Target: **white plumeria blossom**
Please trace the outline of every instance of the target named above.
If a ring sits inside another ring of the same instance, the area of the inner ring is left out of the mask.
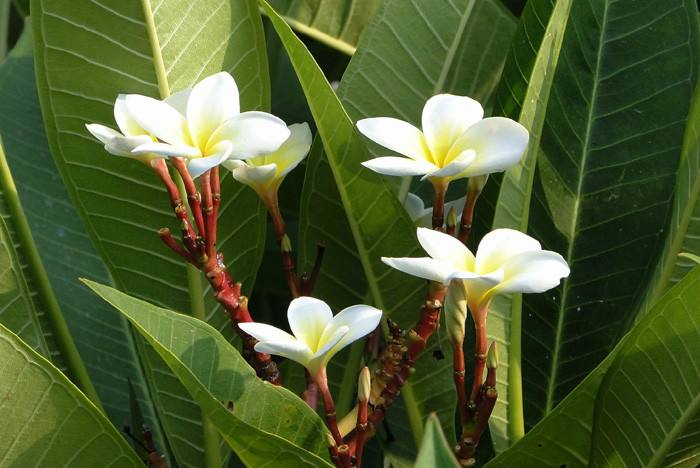
[[[133,115],[131,115],[125,104],[126,95],[120,94],[115,101],[114,110],[114,117],[120,132],[106,126],[99,124],[87,124],[86,127],[88,131],[104,145],[105,150],[109,153],[114,155],[135,158],[147,162],[157,156],[152,154],[135,154],[131,152],[136,148],[147,143],[151,143],[156,140],[145,130],[139,125]]]
[[[429,229],[417,228],[418,241],[430,257],[418,258],[381,258],[384,263],[405,273],[449,285],[447,301],[463,303],[461,310],[464,317],[456,317],[450,313],[451,307],[446,307],[448,324],[451,331],[450,321],[461,322],[462,337],[467,302],[473,313],[484,310],[496,294],[544,292],[557,286],[562,278],[567,277],[570,272],[569,266],[562,256],[555,252],[542,250],[540,243],[526,234],[510,229],[496,229],[483,237],[475,255],[459,240],[447,234]]]
[[[301,123],[289,125],[290,136],[275,152],[243,161],[232,159],[226,161],[222,164],[232,172],[233,177],[238,181],[249,186],[258,192],[263,197],[272,195],[276,192],[286,175],[299,165],[307,155],[312,143],[312,135],[308,123]]]
[[[425,207],[423,200],[419,196],[409,192],[404,202],[404,207],[414,224],[419,227],[424,227],[428,228],[432,226],[432,219],[433,207]],[[466,196],[455,200],[445,203],[445,213],[449,213],[452,208],[454,208],[459,219],[461,217],[464,206],[466,200]]]
[[[384,175],[403,176],[421,175],[435,183],[488,174],[502,171],[514,165],[519,161],[527,147],[529,136],[526,128],[511,119],[500,117],[483,118],[484,112],[480,104],[469,97],[442,94],[431,97],[425,104],[422,114],[422,131],[407,122],[394,118],[383,117],[363,119],[357,122],[358,131],[380,145],[405,157],[385,156],[362,162],[365,167]]]
[[[288,309],[288,321],[293,335],[271,325],[252,322],[238,324],[241,329],[259,341],[255,346],[255,351],[285,357],[295,361],[307,368],[310,374],[316,378],[324,375],[327,363],[337,352],[376,329],[382,316],[381,310],[365,305],[357,305],[346,308],[334,316],[329,306],[323,301],[309,297],[298,297],[291,302]]]
[[[134,154],[153,153],[168,157],[181,157],[188,159],[188,169],[193,177],[197,177],[229,158],[246,159],[275,152],[289,136],[289,130],[282,120],[268,113],[255,111],[240,112],[238,88],[232,76],[224,71],[203,79],[194,86],[174,94],[162,101],[141,95],[131,94],[124,97],[125,106],[138,125],[159,140],[146,142],[132,150]]]

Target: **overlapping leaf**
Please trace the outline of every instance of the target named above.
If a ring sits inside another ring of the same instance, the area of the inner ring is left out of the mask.
[[[226,69],[234,75],[241,93],[241,107],[245,110],[269,107],[269,87],[262,24],[254,1],[210,0],[191,2],[172,0],[133,2],[34,0],[31,5],[35,37],[38,86],[49,144],[60,173],[95,245],[117,286],[130,293],[157,303],[207,319],[213,326],[231,335],[230,326],[196,272],[188,280],[183,262],[161,244],[156,233],[158,227],[169,226],[178,231],[166,198],[155,177],[143,166],[135,162],[106,155],[100,144],[90,137],[84,126],[89,121],[113,126],[112,106],[117,93],[129,92],[161,97],[191,85],[211,73]],[[250,288],[261,256],[264,240],[264,220],[261,203],[253,192],[233,183],[227,173],[222,183],[219,245],[235,277]],[[201,424],[182,387],[170,381],[168,368],[145,352],[146,368],[163,424],[174,437],[169,440],[181,465],[201,466],[204,448]]]
[[[254,466],[271,463],[277,466],[330,466],[324,459],[327,453],[324,424],[305,402],[284,388],[274,386],[259,379],[240,354],[217,332],[207,324],[194,318],[157,307],[105,286],[86,281],[90,288],[120,311],[148,341],[177,376],[211,421],[245,463]]]
[[[62,467],[89,466],[140,467],[143,463],[105,417],[61,372],[5,327],[0,324],[0,354],[2,358],[0,365],[0,394],[4,395],[0,403],[0,417],[3,423],[0,429],[0,466],[43,466]]]

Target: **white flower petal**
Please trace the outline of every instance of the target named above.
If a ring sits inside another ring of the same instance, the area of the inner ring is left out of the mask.
[[[540,251],[541,247],[539,242],[527,235],[518,231],[510,229],[496,229],[485,235],[479,244],[476,256],[475,271],[479,273],[488,273],[501,268],[506,261],[518,254],[529,251]]]
[[[267,324],[251,322],[237,324],[241,330],[252,336],[260,342],[255,345],[255,351],[287,357],[306,366],[311,358],[312,354],[306,345],[288,333],[276,327]]]
[[[473,270],[475,258],[471,251],[461,242],[456,238],[448,234],[438,231],[425,228],[418,228],[417,233],[418,241],[426,252],[434,259],[442,261],[446,263],[454,265],[455,269],[462,270]]]
[[[104,144],[108,144],[112,138],[119,136],[123,136],[122,134],[106,126],[99,124],[86,124],[86,129],[97,139]]]
[[[505,274],[503,268],[474,278],[467,278],[463,280],[467,291],[467,300],[471,309],[474,312],[486,305],[495,292],[498,286],[503,280]]]
[[[234,178],[239,182],[250,186],[254,188],[262,187],[274,180],[277,172],[277,168],[275,164],[270,164],[262,166],[251,166],[240,160],[233,160],[229,159],[222,164],[231,171]]]
[[[561,279],[567,277],[570,272],[569,266],[562,256],[552,251],[528,251],[512,257],[502,265],[505,273],[503,282],[495,288],[494,293],[537,293],[546,291],[555,287],[559,284]]]
[[[300,297],[292,300],[288,308],[287,316],[290,327],[293,333],[297,338],[305,343],[312,350],[317,350],[322,335],[327,325],[331,322],[333,315],[329,306],[321,300],[310,297]]]
[[[421,180],[428,178],[455,178],[455,176],[465,177],[462,173],[472,164],[476,157],[475,151],[470,150],[466,150],[444,167],[438,170],[432,172],[425,175]]]
[[[310,128],[307,123],[297,123],[289,126],[290,136],[283,143],[278,150],[266,157],[267,162],[276,163],[278,170],[277,177],[283,177],[300,164],[307,155],[311,147],[312,141],[312,136]]]
[[[451,274],[455,271],[454,266],[449,263],[427,257],[419,258],[398,258],[382,257],[381,261],[391,267],[411,275],[426,279],[443,283],[447,283]]]
[[[332,349],[347,335],[350,330],[349,326],[341,326],[334,329],[324,341],[320,342],[321,346],[313,356],[315,358],[324,357],[323,361],[326,363],[343,347],[339,347],[336,351]]]
[[[140,154],[135,154],[134,149],[150,142],[152,142],[152,138],[146,135],[128,136],[117,135],[113,138],[105,145],[105,149],[110,153],[115,155],[134,158],[140,156]]]
[[[190,132],[195,143],[199,148],[204,148],[213,132],[229,119],[240,113],[238,88],[232,76],[226,72],[220,72],[205,78],[194,86],[187,102],[187,110],[186,114]]]
[[[151,138],[147,136],[147,143],[142,144],[132,150],[132,153],[137,154],[154,153],[170,157],[175,157],[192,158],[201,156],[200,151],[196,148],[190,146],[177,144],[173,145],[157,142],[153,142]]]
[[[517,164],[520,160],[528,145],[529,135],[526,129],[521,125],[513,120],[501,117],[493,117],[482,120],[470,127],[455,144],[453,151],[462,151],[469,148],[476,152],[476,159],[465,171],[464,176],[470,177],[488,174],[505,170]]]
[[[225,161],[229,156],[231,152],[231,146],[230,142],[224,141],[212,148],[213,154],[209,156],[205,157],[190,159],[188,161],[188,170],[193,178],[198,177],[207,171]]]
[[[230,158],[241,159],[247,159],[272,153],[278,149],[290,135],[290,131],[282,120],[268,113],[253,111],[238,114],[225,122],[214,132],[207,144],[207,148],[222,141],[229,140],[233,144]]]
[[[327,326],[320,341],[327,342],[336,335],[338,329],[348,328],[348,330],[337,343],[328,354],[328,360],[339,351],[353,342],[367,335],[377,328],[382,316],[382,311],[376,308],[366,305],[356,305],[344,309],[335,316]]]
[[[147,133],[139,124],[129,111],[126,105],[126,94],[119,94],[115,101],[114,110],[114,117],[117,124],[122,133],[127,136],[131,136],[142,135]]]
[[[432,212],[432,210],[425,208],[423,200],[419,196],[409,192],[406,197],[404,203],[404,207],[412,221],[415,222],[419,221],[427,212]]]
[[[175,108],[164,102],[145,96],[132,94],[124,96],[126,109],[142,128],[159,139],[167,143],[174,144],[191,145],[191,141],[185,118]]]
[[[477,101],[465,96],[457,96],[449,94],[442,94],[431,97],[426,103],[422,113],[422,129],[429,148],[433,154],[446,154],[455,141],[472,125],[481,120],[484,112],[482,107]]]
[[[408,176],[421,175],[438,170],[437,166],[425,161],[419,161],[401,157],[379,157],[362,162],[362,166],[381,174],[395,176]]]
[[[174,108],[184,116],[186,115],[187,111],[187,103],[190,95],[192,91],[192,88],[185,88],[185,89],[170,95],[163,101],[170,105]]]
[[[243,322],[238,324],[239,328],[249,335],[261,342],[280,342],[297,343],[298,341],[295,337],[283,330],[267,324],[256,322]]]
[[[356,124],[358,129],[363,135],[382,146],[400,154],[415,160],[422,161],[431,161],[430,154],[428,149],[422,132],[414,126],[407,122],[393,118],[380,117],[359,120]]]

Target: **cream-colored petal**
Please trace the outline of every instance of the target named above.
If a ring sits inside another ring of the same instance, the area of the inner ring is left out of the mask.
[[[277,172],[277,168],[275,164],[271,164],[260,166],[251,166],[240,160],[233,160],[229,159],[222,164],[227,168],[230,169],[234,178],[239,182],[250,186],[257,189],[265,186],[274,180]]]
[[[204,148],[213,133],[226,121],[240,113],[238,88],[232,76],[226,72],[219,72],[204,79],[194,86],[187,102],[187,120],[192,138],[197,146]]]
[[[495,289],[494,294],[518,293],[540,293],[556,287],[562,278],[568,277],[570,270],[568,265],[562,256],[555,252],[549,251],[528,251],[512,257],[503,264],[504,273],[504,280]]]
[[[307,155],[311,147],[312,141],[312,136],[310,128],[307,123],[297,123],[289,126],[290,136],[282,144],[278,150],[266,157],[267,162],[276,164],[278,170],[277,177],[283,177],[300,164]]]
[[[472,164],[476,157],[475,151],[470,150],[466,150],[445,166],[435,171],[426,174],[422,179],[423,180],[427,178],[432,179],[448,178],[453,180],[467,176],[461,175]]]
[[[460,280],[454,280],[449,285],[445,300],[445,324],[451,343],[458,345],[463,342],[465,334],[465,325],[467,317],[467,292],[464,282]]]
[[[291,301],[287,314],[288,321],[293,334],[300,340],[304,342],[315,353],[318,349],[322,334],[333,317],[330,307],[324,302],[316,298],[302,296]]]
[[[455,271],[454,266],[450,263],[427,257],[419,258],[398,258],[382,257],[381,260],[389,266],[408,274],[433,281],[444,283],[448,282],[451,274]]]
[[[512,257],[523,252],[541,250],[540,243],[526,234],[520,232],[512,229],[496,229],[485,235],[479,244],[476,255],[475,271],[481,274],[486,274],[501,268],[504,263]]]
[[[187,112],[187,104],[190,95],[192,91],[192,88],[186,88],[182,90],[172,94],[163,101],[170,105],[174,108],[184,116],[186,116]]]
[[[493,290],[504,280],[504,269],[499,269],[487,274],[474,278],[463,279],[467,293],[467,299],[470,309],[475,311],[480,309],[487,305],[493,294]]]
[[[135,154],[133,150],[149,142],[152,142],[152,138],[146,135],[128,136],[117,135],[108,142],[105,146],[105,150],[114,155],[133,158],[137,158],[141,156],[141,154]]]
[[[449,94],[441,94],[432,97],[426,102],[422,114],[422,129],[429,147],[433,154],[446,154],[454,142],[471,126],[483,118],[483,108],[477,101],[465,96],[457,96]]]
[[[294,345],[299,342],[295,337],[283,330],[268,324],[257,322],[246,322],[238,324],[239,328],[249,335],[261,342],[285,342]]]
[[[362,162],[363,166],[379,174],[395,176],[407,176],[422,175],[440,169],[436,166],[426,161],[420,161],[402,157],[379,157]]]
[[[409,192],[406,197],[404,202],[404,206],[409,216],[413,222],[419,222],[429,211],[431,214],[432,210],[430,209],[426,209],[423,201],[419,196]]]
[[[312,353],[305,344],[286,332],[276,327],[262,323],[248,322],[237,325],[246,333],[252,336],[260,342],[255,345],[255,351],[287,357],[306,366],[312,357]]]
[[[345,326],[334,329],[331,335],[324,341],[323,341],[319,350],[315,353],[307,366],[306,366],[310,374],[314,376],[318,375],[322,370],[326,368],[327,364],[337,351],[338,343],[347,335],[349,328]]]
[[[355,305],[344,309],[335,316],[331,320],[323,334],[322,341],[327,340],[330,334],[334,334],[336,329],[347,327],[349,330],[333,349],[333,354],[353,342],[367,335],[377,328],[382,316],[382,311],[374,307],[366,305]]]
[[[185,118],[175,108],[164,102],[146,96],[130,94],[125,96],[124,100],[126,109],[142,128],[164,142],[172,144],[191,145],[191,141]]]
[[[227,140],[232,143],[231,158],[240,159],[247,159],[272,153],[278,149],[290,135],[290,131],[282,120],[268,113],[255,111],[240,113],[225,122],[214,132],[207,144],[207,149],[211,146]]]
[[[201,155],[200,151],[196,148],[190,146],[177,144],[173,145],[157,142],[153,142],[150,137],[147,137],[147,142],[136,147],[132,151],[133,154],[140,155],[138,154],[154,153],[169,157],[178,157],[189,158],[200,157]]]
[[[432,161],[422,132],[414,126],[407,122],[394,118],[380,117],[359,120],[356,124],[359,131],[366,137],[378,144],[390,150],[412,159],[420,161]]]
[[[231,146],[230,142],[224,141],[212,149],[212,154],[209,156],[191,159],[188,160],[188,170],[193,178],[198,177],[212,168],[224,162],[229,156],[231,152]]]
[[[476,158],[465,170],[463,176],[471,177],[503,171],[517,164],[527,148],[529,137],[527,130],[519,123],[503,117],[491,117],[483,120],[473,125],[463,134],[450,152],[462,151],[469,149],[476,151]]]
[[[453,265],[455,270],[470,271],[474,271],[474,256],[470,250],[460,241],[456,238],[448,234],[435,230],[424,228],[418,228],[417,233],[418,241],[426,252],[434,259]]]
[[[114,111],[114,117],[117,124],[122,133],[127,136],[131,136],[142,135],[147,133],[139,124],[129,111],[126,105],[126,94],[120,94],[116,97],[113,113]]]
[[[86,129],[96,138],[102,143],[106,145],[115,137],[120,136],[124,136],[120,133],[106,126],[99,124],[86,124]]]

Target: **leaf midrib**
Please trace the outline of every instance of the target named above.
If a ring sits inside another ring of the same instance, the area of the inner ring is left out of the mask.
[[[610,1],[606,0],[604,8],[595,67],[593,87],[591,93],[591,98],[582,153],[582,159],[580,167],[580,176],[578,180],[568,248],[567,249],[566,260],[570,267],[575,244],[574,238],[580,219],[581,191],[582,193],[585,169],[589,159],[593,116],[596,109],[599,82],[598,77],[600,72],[607,29]],[[558,310],[556,334],[550,369],[550,378],[548,382],[544,415],[549,414],[554,406],[554,394],[558,372],[563,331],[564,317],[566,310],[566,305],[570,288],[571,278],[567,277],[564,281],[564,287]]]
[[[433,89],[433,93],[442,92],[445,82],[447,78],[447,74],[452,67],[457,50],[461,42],[462,37],[472,11],[476,0],[470,0],[464,10],[458,26],[457,31],[447,51],[447,54],[442,67],[441,72],[437,80]]]

